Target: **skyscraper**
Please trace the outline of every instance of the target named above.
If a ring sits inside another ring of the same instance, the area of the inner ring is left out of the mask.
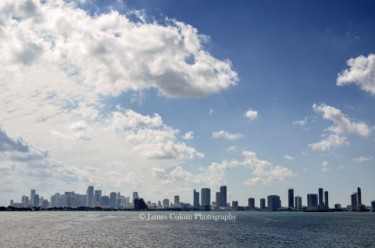
[[[211,198],[210,199],[211,193],[209,188],[202,188],[201,191],[201,209],[205,211],[209,211],[210,210],[210,206]]]
[[[93,207],[94,191],[94,187],[92,186],[88,186],[86,193],[86,206],[91,208]]]
[[[199,209],[200,208],[199,205],[199,192],[197,192],[194,188],[193,195],[193,205],[195,209]]]
[[[133,192],[133,205],[136,198],[137,200],[139,197],[138,192]]]
[[[248,207],[252,209],[256,208],[255,207],[255,199],[253,198],[248,198]]]
[[[294,191],[293,189],[289,189],[288,192],[288,207],[290,208],[294,208]]]
[[[116,192],[112,192],[110,193],[109,202],[109,207],[112,208],[116,208],[117,198],[117,194]]]
[[[319,188],[318,190],[319,196],[319,209],[323,209],[324,205],[323,200],[323,188]]]
[[[95,190],[94,195],[94,205],[96,206],[100,206],[101,197],[102,195],[102,191],[100,190]]]
[[[356,192],[351,195],[351,199],[352,211],[359,211],[362,204],[361,201],[361,189],[358,187]]]
[[[34,205],[34,197],[36,193],[35,189],[31,189],[30,192],[30,204],[33,205]]]
[[[175,195],[174,198],[174,204],[179,204],[180,202],[180,197],[177,195]]]
[[[221,203],[221,201],[220,192],[216,192],[216,207],[220,207]]]
[[[220,189],[220,200],[221,198],[219,206],[222,207],[226,207],[227,205],[227,188],[224,184],[224,186],[221,186]]]
[[[308,210],[317,210],[318,208],[318,195],[316,194],[307,194]]]
[[[302,197],[298,196],[296,196],[295,199],[295,210],[300,211],[302,211]]]
[[[277,195],[271,195],[267,197],[268,205],[268,209],[271,211],[277,211],[281,206],[281,201],[279,196]]]
[[[266,207],[265,201],[266,203],[265,198],[261,198],[260,201],[260,209],[265,209]]]
[[[328,191],[325,191],[324,194],[324,207],[325,209],[329,209],[329,204]]]

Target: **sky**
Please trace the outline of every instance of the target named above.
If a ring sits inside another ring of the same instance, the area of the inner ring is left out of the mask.
[[[44,0],[6,1],[0,3],[0,151],[0,205],[8,205],[12,198],[16,203],[33,188],[46,199],[56,192],[85,193],[88,186],[92,185],[107,195],[114,190],[130,197],[135,190],[147,201],[153,202],[179,195],[182,202],[192,202],[194,189],[211,188],[212,200],[222,184],[228,186],[228,201],[238,200],[240,205],[247,205],[247,198],[253,197],[259,207],[259,199],[274,194],[281,196],[282,206],[287,206],[287,192],[289,188],[302,197],[305,206],[307,193],[317,193],[320,186],[329,192],[329,204],[341,203],[344,207],[350,203],[350,196],[358,187],[362,187],[362,202],[368,206],[375,198],[375,134],[375,31],[375,1],[306,1],[288,0],[274,1],[216,0],[196,1],[138,0],[78,1]]]

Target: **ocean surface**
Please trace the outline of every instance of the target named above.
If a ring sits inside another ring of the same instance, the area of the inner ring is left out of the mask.
[[[364,213],[337,212],[329,213],[275,212],[44,212],[0,212],[0,247],[128,247],[289,247],[368,247],[375,248],[375,213],[368,212]]]

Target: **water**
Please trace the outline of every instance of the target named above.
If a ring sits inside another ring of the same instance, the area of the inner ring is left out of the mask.
[[[366,247],[375,248],[375,213],[352,213],[348,212],[322,213],[278,212],[230,212],[232,220],[216,220],[210,219],[204,220],[195,218],[195,212],[178,212],[174,213],[164,212],[0,212],[0,247],[133,247],[341,247]],[[199,213],[214,219],[217,215],[229,216],[229,212],[205,212]],[[176,219],[180,214],[184,215],[181,220]],[[154,220],[148,220],[149,215]]]

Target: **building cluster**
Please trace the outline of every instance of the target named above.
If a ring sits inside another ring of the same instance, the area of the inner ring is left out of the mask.
[[[11,206],[15,208],[31,208],[36,207],[44,209],[53,208],[91,208],[114,209],[163,209],[200,210],[204,211],[217,210],[227,211],[230,210],[245,210],[268,211],[341,211],[345,210],[358,211],[368,211],[370,208],[362,204],[361,189],[358,187],[356,192],[351,195],[351,204],[344,209],[339,204],[335,204],[333,209],[329,209],[329,193],[321,188],[318,189],[318,193],[311,193],[307,194],[307,206],[302,206],[302,196],[294,196],[294,189],[288,189],[288,207],[282,207],[280,195],[270,195],[265,198],[260,198],[259,207],[255,207],[255,198],[248,198],[248,203],[246,207],[238,205],[238,201],[232,201],[231,204],[227,201],[227,186],[223,185],[215,195],[215,201],[211,201],[211,188],[202,188],[200,192],[194,189],[193,192],[193,204],[181,202],[179,194],[174,196],[173,202],[166,198],[157,203],[147,202],[140,198],[137,192],[133,192],[132,203],[130,197],[126,197],[119,192],[111,192],[109,196],[102,194],[102,190],[94,190],[93,186],[88,187],[85,194],[78,194],[74,192],[65,192],[64,194],[56,193],[50,197],[50,202],[37,194],[35,189],[30,189],[30,196],[23,195],[20,203],[11,202]],[[371,208],[375,212],[375,201],[371,201]]]

